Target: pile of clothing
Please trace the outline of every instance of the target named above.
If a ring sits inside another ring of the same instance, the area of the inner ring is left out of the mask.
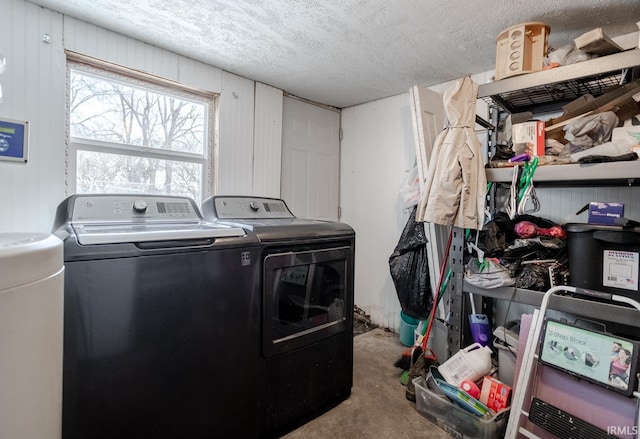
[[[465,262],[465,279],[468,283],[483,288],[493,288],[509,286],[546,292],[552,286],[566,284],[569,276],[566,243],[566,233],[561,226],[543,218],[530,215],[517,216],[512,220],[506,213],[500,212],[494,216],[493,220],[486,224],[477,238],[477,248],[481,251],[474,253],[466,253]],[[476,241],[471,235],[468,239]]]

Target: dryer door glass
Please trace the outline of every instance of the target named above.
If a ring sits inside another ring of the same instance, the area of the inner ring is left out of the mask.
[[[289,350],[344,330],[351,318],[348,314],[352,306],[347,300],[351,281],[349,272],[352,265],[352,251],[348,246],[339,248],[272,254],[265,257],[264,315],[265,349],[266,354]]]

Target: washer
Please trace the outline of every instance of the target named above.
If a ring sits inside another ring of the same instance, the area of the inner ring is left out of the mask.
[[[218,223],[242,227],[256,235],[262,244],[261,331],[260,368],[262,376],[260,421],[261,436],[277,437],[319,415],[350,396],[353,376],[353,312],[355,231],[344,223],[299,219],[292,214],[283,200],[271,198],[232,196],[217,196],[206,199],[201,207],[204,218]]]
[[[257,437],[257,371],[255,365],[259,347],[259,318],[256,293],[259,279],[259,241],[241,228],[204,222],[194,202],[190,198],[146,195],[73,195],[58,206],[54,231],[64,242],[65,274],[64,362],[63,409],[62,425],[64,439],[109,438],[155,438]]]
[[[62,242],[54,236],[46,234],[0,234],[0,438],[32,438],[55,439],[60,438],[62,394],[63,295],[63,285],[64,275]]]

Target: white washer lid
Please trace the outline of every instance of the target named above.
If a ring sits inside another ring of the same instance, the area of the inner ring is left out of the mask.
[[[8,289],[40,280],[59,272],[64,265],[62,240],[50,234],[8,233],[0,233],[0,293]]]

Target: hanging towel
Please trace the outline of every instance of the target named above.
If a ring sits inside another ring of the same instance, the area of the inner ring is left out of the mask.
[[[484,222],[486,176],[484,168],[481,145],[475,131],[476,102],[478,85],[468,76],[455,81],[444,93],[443,100],[448,121],[447,127],[439,134],[435,140],[424,187],[418,207],[418,217],[421,221],[450,226],[481,230]]]

